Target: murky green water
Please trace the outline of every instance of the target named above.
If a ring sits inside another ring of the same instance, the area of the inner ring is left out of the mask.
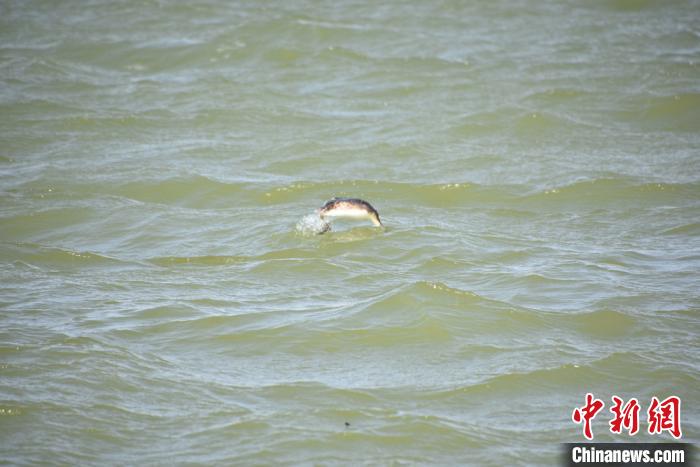
[[[570,417],[589,391],[607,403],[593,425],[596,441],[627,440],[608,431],[610,396],[638,397],[644,411],[651,397],[680,396],[684,441],[700,440],[700,5],[697,1],[487,2],[292,2],[2,2],[0,13],[0,458],[10,463],[113,464],[554,464],[562,442],[583,441],[582,430]],[[387,230],[347,223],[322,236],[302,235],[295,224],[333,196],[362,197],[378,208]],[[639,434],[633,440],[671,440],[670,435]]]

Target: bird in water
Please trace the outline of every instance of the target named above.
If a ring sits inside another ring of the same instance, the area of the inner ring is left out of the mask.
[[[383,227],[376,209],[369,203],[361,199],[353,198],[340,198],[336,197],[325,203],[318,211],[320,218],[325,222],[324,227],[321,233],[327,232],[331,229],[329,219],[341,218],[357,220],[361,220],[365,219],[371,221],[374,226],[379,227]]]

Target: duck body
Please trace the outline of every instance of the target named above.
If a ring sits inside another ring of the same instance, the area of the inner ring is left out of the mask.
[[[327,221],[332,219],[341,218],[359,220],[365,219],[371,221],[373,225],[379,227],[383,226],[380,219],[377,211],[371,204],[364,200],[356,198],[338,198],[336,197],[325,203],[319,210],[319,215],[323,221]]]

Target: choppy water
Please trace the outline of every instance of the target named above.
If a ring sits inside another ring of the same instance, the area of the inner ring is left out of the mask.
[[[700,440],[700,2],[624,0],[581,2],[349,2],[296,0],[289,2],[2,2],[0,15],[0,458],[10,463],[115,464],[219,463],[422,464],[553,464],[562,442],[582,441],[581,427],[571,422],[571,412],[590,391],[609,405],[611,394],[638,398],[644,408],[650,397],[681,396],[684,441]],[[297,232],[297,223],[332,196],[365,197],[379,210],[387,230],[348,224],[318,237]],[[596,441],[625,440],[608,432],[606,412],[593,422]],[[638,433],[634,440],[670,440]]]

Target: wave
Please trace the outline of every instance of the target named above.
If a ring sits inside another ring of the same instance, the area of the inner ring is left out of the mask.
[[[637,330],[641,327],[641,322],[633,316],[618,311],[607,309],[603,309],[584,313],[567,314],[565,321],[576,330],[589,338],[608,339],[616,339],[631,333]]]
[[[663,235],[681,235],[700,236],[700,223],[696,222],[686,224],[671,228],[665,230],[660,233]]]
[[[183,177],[171,178],[163,180],[158,180],[131,182],[119,185],[110,190],[113,194],[140,201],[164,204],[175,204],[190,207],[220,207],[228,205],[236,206],[250,200],[250,184],[237,182],[233,183],[222,182],[202,175],[194,175]]]
[[[90,207],[101,201],[99,195],[106,196],[144,203],[171,205],[188,208],[226,208],[255,204],[257,183],[250,181],[240,181],[228,182],[197,174],[166,177],[154,170],[144,167],[137,168],[131,167],[119,173],[107,167],[98,176],[85,179],[75,179],[69,186],[63,183],[66,173],[56,170],[47,170],[41,178],[34,178],[12,188],[14,192],[37,193],[37,197],[44,197],[48,186],[51,197],[60,200],[80,201],[82,205]],[[96,170],[103,169],[98,166]]]
[[[450,135],[459,138],[476,138],[485,136],[500,135],[504,132],[511,132],[519,138],[529,140],[555,137],[559,137],[563,134],[570,134],[575,135],[596,128],[597,123],[583,120],[579,117],[563,111],[532,111],[518,107],[502,107],[497,109],[480,111],[462,117],[452,123],[447,130]],[[548,92],[527,96],[526,100],[532,99],[539,100],[564,100],[578,98],[581,93],[553,90]],[[537,108],[550,107],[554,105],[551,101],[533,106]]]
[[[202,256],[167,256],[150,258],[146,260],[152,264],[165,267],[187,265],[211,267],[212,266],[219,266],[235,264],[249,263],[255,261],[254,257],[246,256],[207,255]]]
[[[640,183],[632,179],[620,177],[616,178],[604,178],[581,181],[566,185],[549,188],[522,196],[518,201],[531,205],[535,204],[586,205],[593,207],[617,206],[621,204],[643,205],[662,205],[673,202],[690,201],[695,199],[700,188],[700,183],[695,182],[687,183],[662,183],[644,182]]]
[[[534,190],[518,185],[486,185],[469,182],[434,183],[430,184],[372,180],[337,180],[324,182],[302,181],[276,187],[257,196],[266,204],[277,204],[295,202],[308,198],[324,200],[333,196],[348,196],[365,197],[379,204],[383,201],[430,207],[452,207],[491,204],[506,206],[509,210],[526,208],[526,212],[534,210],[545,202],[549,205],[556,204],[569,205],[582,203],[597,207],[622,203],[633,203],[656,204],[695,199],[700,188],[700,183],[639,182],[634,179],[619,177],[594,179]]]
[[[648,381],[662,381],[677,380],[678,386],[687,385],[692,388],[698,379],[689,373],[668,368],[663,362],[657,363],[638,353],[613,351],[608,354],[578,362],[570,362],[527,370],[482,377],[476,382],[458,387],[438,388],[426,393],[420,397],[432,400],[447,399],[457,402],[462,399],[468,400],[487,394],[521,394],[525,391],[557,390],[559,392],[569,387],[576,392],[582,387],[591,387],[598,384],[608,387],[612,384],[624,384],[638,380],[640,374],[644,374]]]
[[[563,384],[577,389],[585,386],[597,378],[596,372],[588,365],[583,365],[569,363],[549,368],[540,368],[529,371],[504,374],[488,377],[476,383],[460,387],[433,391],[429,394],[429,398],[447,398],[458,400],[465,398],[471,398],[486,394],[509,394],[522,393],[523,391],[540,390],[547,388],[561,388]]]
[[[488,199],[493,199],[505,201],[514,196],[502,187],[500,189],[471,183],[460,182],[450,183],[427,184],[373,180],[335,180],[322,182],[310,181],[301,181],[276,187],[262,194],[261,201],[271,204],[294,202],[312,195],[317,199],[322,200],[335,196],[364,197],[371,199],[381,199],[428,206],[453,206]]]
[[[167,319],[171,320],[176,319],[188,318],[199,315],[199,311],[195,308],[186,305],[177,304],[173,305],[164,305],[137,310],[129,314],[129,320],[133,319],[139,321],[160,320]]]
[[[668,96],[656,96],[650,97],[646,94],[636,96],[628,102],[629,110],[618,112],[619,116],[632,125],[640,126],[644,129],[659,131],[690,132],[697,132],[700,128],[700,93],[681,93]]]
[[[77,194],[100,193],[146,203],[152,203],[199,209],[252,208],[263,206],[285,205],[303,202],[313,209],[334,196],[360,197],[370,200],[382,212],[383,205],[447,208],[477,206],[493,208],[498,215],[531,216],[544,206],[560,205],[564,206],[581,205],[594,207],[617,206],[621,203],[629,205],[666,205],[672,203],[695,201],[700,190],[700,183],[641,182],[635,178],[617,177],[595,178],[567,184],[532,189],[524,185],[498,184],[491,185],[460,181],[436,183],[405,182],[363,179],[345,179],[321,181],[304,180],[281,184],[262,180],[224,181],[203,175],[197,174],[160,179],[155,177],[138,181],[99,183],[76,183],[70,187],[70,193],[61,193],[63,197]],[[40,180],[33,180],[27,187],[46,185]]]
[[[425,340],[439,340],[446,341],[456,337],[473,336],[475,332],[484,335],[509,333],[515,335],[551,326],[548,320],[548,314],[514,305],[510,303],[489,298],[435,281],[417,281],[371,299],[364,304],[347,309],[341,323],[337,320],[332,325],[380,336],[384,329],[389,333],[393,333],[395,339],[418,342]]]
[[[142,325],[119,332],[125,336],[148,335],[152,338],[167,336],[192,345],[212,346],[211,352],[228,352],[233,344],[239,349],[248,348],[253,351],[265,353],[272,347],[298,355],[306,355],[322,350],[326,352],[341,352],[346,348],[390,348],[394,346],[449,342],[458,334],[470,333],[474,329],[486,332],[503,332],[503,328],[512,330],[527,326],[538,326],[539,319],[532,321],[531,312],[524,310],[517,311],[510,305],[492,300],[436,282],[419,281],[378,296],[342,303],[333,303],[310,310],[305,306],[298,312],[291,312],[290,304],[228,302],[214,306],[214,315],[208,315],[211,305],[198,303],[176,304],[145,308],[134,313],[132,318],[142,321]]]
[[[4,260],[36,266],[51,268],[66,268],[77,267],[81,268],[98,267],[120,267],[137,266],[137,263],[87,251],[82,251],[56,247],[52,247],[27,242],[23,243],[6,243],[0,244],[0,255]]]
[[[165,267],[170,266],[191,265],[196,266],[222,266],[234,264],[254,264],[266,261],[297,259],[324,259],[317,250],[313,249],[293,248],[286,248],[269,251],[258,255],[214,255],[192,256],[171,256],[153,257],[146,260],[148,262],[156,265]]]
[[[387,316],[387,312],[395,310],[402,314],[407,307],[415,309],[420,305],[428,307],[451,306],[462,307],[472,305],[478,305],[496,309],[508,309],[513,308],[509,304],[483,297],[473,292],[452,287],[441,282],[420,280],[390,291],[361,308],[360,311],[372,314],[381,310],[381,316]]]

